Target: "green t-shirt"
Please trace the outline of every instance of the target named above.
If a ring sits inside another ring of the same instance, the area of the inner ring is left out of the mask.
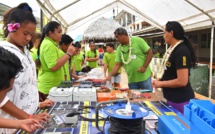
[[[62,80],[63,81],[69,81],[70,80],[69,71],[69,65],[68,67],[69,63],[68,65],[69,61],[68,61],[64,64],[63,69],[64,74],[63,72],[64,76]],[[60,57],[61,57],[66,54],[60,49],[59,48]],[[66,80],[65,78],[66,76]]]
[[[40,47],[40,59],[41,65],[39,69],[38,80],[38,85],[39,91],[45,94],[48,94],[50,89],[53,87],[57,87],[60,83],[64,77],[63,67],[55,71],[51,71],[50,69],[56,65],[58,59],[61,58],[61,55],[57,44],[51,39],[47,37],[45,37]]]
[[[34,47],[30,50],[30,53],[32,57],[32,58],[35,62],[37,58],[37,51],[38,49]]]
[[[71,64],[70,63],[71,69],[76,65],[75,59],[76,58],[72,57]]]
[[[109,74],[112,70],[115,64],[115,62],[116,52],[114,51],[115,52],[111,53],[106,52],[104,55],[103,60],[104,64],[107,63],[108,65],[108,72]],[[118,72],[119,73],[121,73],[122,69],[120,68]]]
[[[34,61],[35,63],[37,58],[37,53],[38,49],[34,47],[33,47],[30,51],[31,56]],[[37,72],[39,68],[37,65],[36,68]]]
[[[75,61],[76,71],[81,71],[82,67],[82,62],[84,59],[82,51],[81,53],[75,56],[74,57]]]
[[[70,68],[71,68],[71,72],[73,67],[76,65],[75,57],[72,57],[71,61],[70,61]],[[72,73],[72,72],[71,73]]]
[[[123,65],[126,71],[128,78],[129,83],[145,81],[146,80],[151,76],[151,71],[149,66],[147,67],[145,72],[143,73],[142,73],[136,70],[139,70],[137,69],[144,65],[146,58],[146,53],[150,48],[148,45],[142,38],[133,36],[132,38],[131,36],[131,44],[132,48],[131,57],[132,57],[130,63],[126,64],[124,64],[122,63],[121,54],[121,46],[122,48],[122,54],[124,57],[125,61],[127,61],[129,54],[129,44],[128,46],[124,45],[120,45],[117,47],[116,56],[115,62],[121,62]]]
[[[91,58],[96,58],[94,57],[99,55],[98,49],[97,51],[96,49],[96,53],[95,55],[94,51],[88,50],[86,54],[86,57]],[[93,61],[91,62],[87,62],[87,67],[88,65],[91,69],[92,68],[98,67],[98,65],[97,61]]]
[[[63,68],[64,76],[62,80],[63,81],[70,81],[71,80],[70,78],[69,71],[70,73],[69,68],[69,62],[70,64],[70,69],[72,72],[72,69],[75,64],[75,61],[73,56],[71,60],[70,58],[70,62],[69,60],[64,64]],[[66,54],[60,49],[59,49],[61,57],[64,55]],[[65,78],[66,75],[66,80]]]

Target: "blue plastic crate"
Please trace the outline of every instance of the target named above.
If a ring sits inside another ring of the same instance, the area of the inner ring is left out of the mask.
[[[199,134],[205,133],[203,134],[215,134],[215,105],[213,104],[208,100],[196,100],[192,99],[189,104],[185,105],[184,110],[184,114],[187,119],[192,122],[191,126],[190,133],[193,134],[193,133],[198,134],[198,132],[200,133]],[[200,130],[198,131],[196,130]]]

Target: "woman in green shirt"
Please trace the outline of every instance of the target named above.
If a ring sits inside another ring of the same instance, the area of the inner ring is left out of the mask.
[[[98,67],[98,63],[97,62],[99,59],[99,53],[97,49],[96,51],[95,44],[92,40],[89,44],[90,50],[89,49],[86,53],[86,57],[87,65],[88,66],[92,69],[93,68]]]
[[[60,42],[62,34],[62,29],[59,23],[55,21],[51,21],[43,28],[43,32],[42,34],[41,41],[38,48],[38,58],[36,62],[39,67],[38,80],[38,88],[40,96],[40,101],[45,100],[48,95],[51,88],[53,87],[57,87],[60,83],[62,80],[64,76],[63,67],[66,62],[72,57],[75,51],[75,49],[71,44],[68,48],[66,53],[62,56],[61,57],[57,42]]]

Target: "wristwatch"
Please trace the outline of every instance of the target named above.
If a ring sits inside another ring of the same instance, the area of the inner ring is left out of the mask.
[[[72,55],[68,53],[66,53],[71,59]]]

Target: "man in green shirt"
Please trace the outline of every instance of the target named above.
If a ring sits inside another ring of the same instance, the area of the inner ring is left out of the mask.
[[[112,43],[107,43],[106,46],[106,51],[107,51],[104,55],[103,59],[104,65],[104,76],[107,77],[106,75],[107,69],[108,71],[108,75],[111,72],[115,64],[116,51],[115,53],[114,48],[114,44]],[[111,77],[111,79],[112,87],[116,87],[120,88],[121,76],[121,72],[122,72],[121,68],[120,68],[117,73],[117,74]]]
[[[148,45],[142,38],[133,36],[129,37],[127,32],[126,29],[122,28],[117,28],[114,33],[117,40],[121,45],[120,44],[117,48],[116,53],[115,65],[111,72],[107,78],[107,80],[110,80],[112,76],[116,74],[122,65],[125,69],[128,77],[128,83],[129,89],[145,89],[152,90],[151,75],[152,73],[149,66],[148,66],[153,56],[153,55],[152,51]]]

